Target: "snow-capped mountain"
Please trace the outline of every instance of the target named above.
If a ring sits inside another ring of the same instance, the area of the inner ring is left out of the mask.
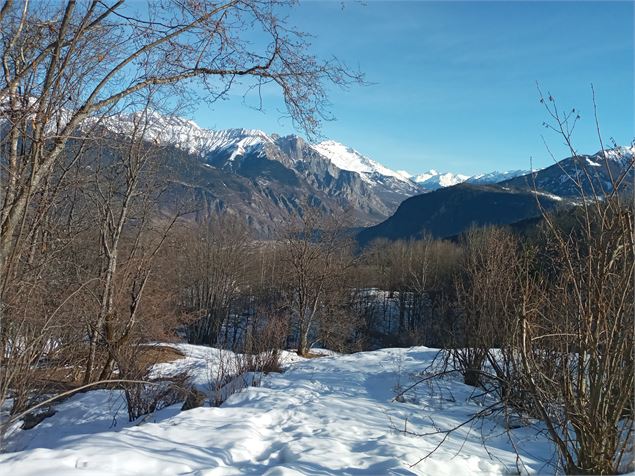
[[[319,143],[312,146],[317,152],[331,161],[334,165],[340,169],[357,173],[365,182],[378,189],[379,193],[386,191],[407,197],[423,192],[420,186],[414,182],[402,172],[394,171],[375,161],[363,155],[357,151],[333,140],[328,140]]]
[[[428,171],[411,177],[412,180],[417,183],[427,191],[431,191],[465,182],[477,184],[490,184],[495,183],[521,175],[527,174],[530,171],[521,170],[517,170],[501,172],[496,171],[488,173],[478,174],[472,176],[447,172],[445,174],[432,169]]]
[[[503,171],[503,172],[496,171],[488,173],[474,175],[465,180],[469,183],[478,184],[490,184],[497,183],[502,181],[507,180],[520,176],[525,175],[531,172],[527,170],[518,169],[518,170]]]
[[[244,154],[252,147],[266,143],[273,143],[273,139],[262,131],[251,129],[237,129],[215,130],[202,128],[193,121],[181,117],[163,115],[156,112],[150,112],[141,117],[136,113],[123,116],[116,116],[108,119],[105,123],[108,128],[119,133],[131,133],[136,122],[143,128],[144,139],[165,145],[170,144],[193,155],[204,155],[211,151],[227,149],[232,149],[235,153],[235,157]]]
[[[430,171],[416,175],[413,180],[427,190],[435,190],[439,188],[455,185],[463,182],[469,178],[469,176],[460,174],[448,173],[440,173],[432,168]]]
[[[179,166],[169,164],[174,170],[171,180],[181,188],[194,189],[207,214],[219,209],[228,209],[237,214],[245,216],[247,221],[265,234],[275,228],[274,223],[284,221],[289,214],[299,212],[307,202],[318,206],[327,214],[346,210],[353,214],[353,226],[362,226],[379,222],[391,214],[404,199],[424,191],[420,186],[406,177],[346,146],[331,140],[314,145],[295,135],[281,136],[251,129],[213,130],[202,128],[190,120],[153,113],[143,117],[133,115],[114,117],[103,123],[109,131],[125,135],[130,134],[136,121],[145,124],[145,137],[148,142],[160,145],[170,154],[169,149],[176,149],[181,152],[172,156],[187,154],[188,159]]]
[[[314,145],[314,149],[329,159],[335,165],[341,169],[359,173],[369,183],[373,183],[373,178],[377,176],[392,177],[409,185],[412,183],[409,177],[405,177],[402,172],[397,172],[387,168],[381,164],[366,157],[355,150],[342,144],[332,140],[327,140]]]
[[[166,116],[152,112],[142,119],[147,122],[145,134],[148,139],[163,144],[171,144],[191,154],[206,157],[223,152],[225,162],[232,162],[246,156],[253,155],[268,156],[280,141],[289,142],[298,136],[281,137],[276,134],[268,135],[263,131],[251,129],[238,129],[216,130],[202,128],[193,121],[175,116]],[[328,140],[315,144],[307,144],[310,148],[322,157],[328,159],[337,169],[356,173],[369,185],[382,187],[407,196],[421,192],[420,187],[402,173],[394,171],[367,157],[347,146],[332,140]],[[139,120],[139,116],[132,114],[124,118],[120,117],[108,124],[109,128],[124,133],[130,131],[134,120]],[[278,156],[277,159],[289,165],[292,163]]]
[[[618,146],[590,155],[582,155],[565,159],[556,164],[541,170],[534,170],[533,175],[539,179],[538,188],[558,196],[575,196],[580,192],[570,178],[585,175],[582,165],[589,171],[595,186],[605,190],[611,186],[610,173],[617,174],[635,155],[635,146]],[[526,188],[530,180],[532,172],[528,170],[497,171],[469,176],[461,174],[449,173],[441,173],[433,170],[409,177],[427,191],[431,191],[465,182],[482,185],[502,183],[509,185]]]
[[[535,172],[500,182],[501,185],[518,189],[533,189],[560,197],[579,199],[581,194],[588,196],[612,191],[614,185],[620,185],[621,189],[625,191],[632,189],[635,172],[632,165],[635,155],[635,146],[628,147],[616,147],[598,152],[592,155],[579,155],[564,159],[549,167]]]
[[[622,146],[618,146],[596,153],[595,156],[596,160],[600,160],[605,159],[610,161],[614,161],[622,165],[626,165],[633,161],[635,156],[635,145],[632,145],[628,147]]]

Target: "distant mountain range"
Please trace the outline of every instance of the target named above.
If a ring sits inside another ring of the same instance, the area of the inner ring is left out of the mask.
[[[378,239],[390,240],[419,238],[427,234],[439,238],[455,236],[472,226],[497,225],[511,224],[539,216],[543,210],[578,205],[582,199],[610,192],[617,186],[619,193],[632,193],[635,179],[634,161],[635,147],[619,147],[589,155],[581,155],[567,158],[545,169],[507,179],[495,184],[484,185],[468,181],[409,198],[402,203],[393,216],[381,223],[363,230],[356,236],[362,247]]]
[[[433,171],[412,176],[404,172],[392,170],[351,148],[332,140],[313,144],[296,135],[281,136],[248,129],[209,130],[183,118],[153,114],[147,139],[164,146],[162,173],[169,184],[162,206],[169,208],[171,204],[190,200],[197,220],[203,221],[220,211],[240,216],[262,237],[273,237],[279,225],[309,204],[327,214],[348,212],[352,227],[368,227],[359,234],[359,241],[364,244],[381,237],[392,239],[417,237],[425,233],[440,237],[455,235],[473,224],[504,224],[537,216],[537,195],[545,208],[575,203],[581,196],[574,179],[579,180],[585,193],[611,187],[611,177],[617,178],[627,163],[633,160],[633,148],[620,148],[594,154],[568,158],[548,168],[530,173],[520,170],[482,174],[471,176]],[[128,134],[132,124],[131,116],[110,119],[106,125],[113,133]],[[632,169],[624,183],[632,183]]]
[[[330,139],[313,145],[297,135],[282,136],[251,129],[213,130],[202,128],[192,121],[179,117],[150,113],[146,140],[163,145],[166,150],[164,172],[170,186],[164,195],[165,207],[186,197],[191,201],[199,221],[221,210],[243,217],[262,237],[271,237],[278,224],[284,222],[291,214],[300,212],[307,203],[329,214],[347,212],[352,221],[351,227],[362,227],[376,224],[389,217],[406,198],[439,188],[418,183],[405,174],[392,170],[349,147]],[[130,134],[136,116],[130,115],[110,118],[104,125],[111,131],[120,134]]]
[[[471,176],[462,174],[450,173],[452,172],[441,173],[433,169],[426,172],[415,175],[410,175],[406,172],[401,172],[403,176],[409,178],[418,184],[426,191],[433,191],[445,187],[456,185],[464,182],[476,184],[490,184],[495,183],[529,173],[529,170],[516,170],[501,172],[496,171],[488,173],[479,174]]]
[[[312,144],[297,135],[281,136],[248,129],[211,130],[202,128],[191,121],[182,118],[153,114],[146,135],[148,141],[162,145],[164,149],[162,172],[170,185],[163,197],[165,209],[186,199],[192,202],[190,207],[196,210],[196,219],[202,221],[221,210],[241,217],[262,237],[273,237],[279,224],[286,222],[291,214],[300,213],[308,203],[326,214],[347,213],[351,220],[351,227],[362,227],[377,223],[391,215],[403,200],[424,191],[419,185],[348,147],[333,141]],[[104,125],[112,132],[118,134],[130,134],[134,116],[119,116],[109,120]]]

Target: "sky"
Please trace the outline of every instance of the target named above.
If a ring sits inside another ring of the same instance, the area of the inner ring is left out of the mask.
[[[432,169],[466,174],[547,166],[553,163],[544,142],[559,159],[568,156],[560,138],[542,125],[548,117],[538,98],[536,83],[555,98],[561,110],[575,108],[581,115],[573,139],[579,153],[594,153],[600,149],[594,121],[591,83],[595,87],[600,125],[604,141],[613,138],[618,144],[630,145],[635,137],[634,60],[634,2],[539,2],[371,1],[364,2],[316,1],[302,2],[289,13],[288,22],[313,35],[312,50],[318,57],[335,57],[365,74],[366,85],[340,89],[329,87],[330,109],[335,120],[323,124],[320,135],[342,143],[391,168],[417,173]],[[241,127],[282,134],[298,133],[288,119],[281,118],[282,101],[276,94],[265,97],[264,112],[245,106],[242,95],[234,92],[227,100],[209,105],[202,103],[191,113],[196,122],[207,128]]]

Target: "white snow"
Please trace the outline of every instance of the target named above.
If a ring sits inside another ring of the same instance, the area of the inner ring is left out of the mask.
[[[426,181],[433,177],[440,175],[439,172],[434,169],[432,169],[427,172],[425,172],[415,176],[414,179],[416,182],[421,183]]]
[[[413,179],[425,188],[428,189],[433,190],[458,184],[467,180],[470,176],[459,174],[449,173],[441,173],[433,169],[432,169],[427,172],[418,175]]]
[[[330,160],[335,166],[343,170],[356,172],[369,183],[374,183],[373,174],[377,174],[388,177],[392,177],[408,184],[412,183],[409,177],[405,176],[403,172],[394,171],[373,160],[366,157],[357,151],[333,140],[327,140],[314,145],[313,148],[319,153]]]
[[[229,160],[233,160],[237,156],[243,154],[251,147],[265,143],[273,143],[273,139],[262,131],[251,129],[237,129],[215,130],[201,128],[193,121],[177,116],[167,116],[155,112],[151,112],[140,121],[139,114],[135,113],[124,116],[120,115],[112,117],[106,121],[106,126],[112,130],[121,133],[131,133],[136,121],[142,124],[147,121],[147,127],[144,132],[146,141],[154,141],[163,145],[169,144],[195,155],[202,155],[214,151],[228,149],[234,149]]]
[[[397,173],[398,174],[404,178],[411,180],[413,176],[412,174],[407,171],[403,170],[398,170]]]
[[[64,475],[77,473],[86,475],[181,474],[214,475],[241,474],[270,475],[333,474],[424,474],[429,475],[494,474],[543,473],[552,471],[548,464],[553,448],[532,424],[511,431],[510,435],[521,454],[518,460],[500,419],[492,417],[467,425],[450,434],[443,445],[428,458],[413,466],[442,440],[443,433],[422,437],[402,433],[403,429],[419,434],[448,429],[459,424],[483,408],[484,399],[475,397],[475,390],[452,378],[437,379],[406,394],[402,402],[394,401],[395,391],[408,385],[413,375],[429,366],[437,350],[417,347],[408,349],[387,349],[350,355],[334,355],[306,360],[284,353],[288,367],[285,373],[266,375],[260,387],[252,387],[232,396],[220,407],[203,407],[184,412],[173,406],[158,412],[138,425],[131,425],[121,418],[125,413],[120,394],[102,390],[75,396],[57,407],[58,413],[34,428],[13,437],[23,450],[0,455],[0,472],[14,475]],[[161,376],[187,369],[201,385],[213,371],[220,351],[193,346],[179,346],[188,358],[154,369]]]
[[[631,145],[630,147],[620,146],[615,147],[611,149],[607,149],[603,151],[604,158],[608,159],[626,163],[632,160],[635,155],[635,145]],[[599,152],[597,155],[599,156],[603,152]]]
[[[513,178],[531,173],[529,170],[517,169],[519,170],[510,170],[501,172],[499,171],[495,171],[487,173],[477,174],[472,176],[467,179],[468,182],[473,183],[487,184],[492,183],[496,183]]]
[[[428,190],[435,190],[439,188],[451,186],[465,182],[477,184],[489,184],[496,183],[522,175],[529,173],[527,170],[513,170],[501,172],[497,171],[486,173],[481,173],[473,175],[458,174],[450,172],[441,173],[434,169],[428,171],[417,175],[412,179]]]
[[[541,192],[533,190],[532,189],[532,193],[539,196],[543,196],[551,199],[557,201],[562,201],[563,199],[562,197],[557,195],[545,192]]]

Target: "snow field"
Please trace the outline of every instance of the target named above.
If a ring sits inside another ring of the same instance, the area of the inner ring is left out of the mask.
[[[406,394],[402,402],[394,401],[395,389],[407,387],[414,374],[424,369],[436,355],[437,350],[418,347],[407,349],[386,349],[349,355],[332,355],[311,359],[301,359],[290,353],[282,354],[287,366],[285,373],[266,375],[258,387],[250,387],[232,396],[220,407],[203,407],[183,412],[175,405],[133,424],[127,422],[125,406],[118,392],[97,391],[75,396],[57,407],[58,413],[30,431],[16,431],[12,439],[14,453],[0,454],[0,473],[13,475],[118,474],[272,475],[329,474],[408,475],[511,474],[554,471],[545,465],[552,453],[552,446],[531,426],[512,430],[512,437],[522,456],[518,461],[500,418],[487,418],[451,433],[435,453],[415,466],[410,466],[438,446],[444,435],[413,436],[398,430],[424,434],[454,427],[480,410],[486,402],[471,398],[475,391],[453,378],[436,379]],[[214,374],[220,351],[197,346],[177,345],[187,358],[155,367],[154,374],[166,376],[187,370],[198,388],[210,387],[209,376]]]

